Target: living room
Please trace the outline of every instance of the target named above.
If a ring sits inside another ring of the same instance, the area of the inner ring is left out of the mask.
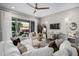
[[[78,52],[79,46],[79,30],[78,32],[79,28],[79,22],[78,18],[79,19],[78,15],[79,9],[79,4],[77,3],[0,3],[0,39],[1,37],[0,42],[1,40],[0,46],[2,46],[1,51],[0,49],[1,56],[16,56],[16,55],[20,56],[24,55],[25,56],[78,56],[79,50]],[[15,41],[16,39],[17,41],[19,37],[20,41],[18,41],[17,45],[21,42],[25,47],[24,46],[24,50],[23,49],[19,52],[20,48],[16,46]],[[58,46],[55,46],[56,44]],[[51,48],[52,46],[53,48],[53,49]],[[61,47],[63,46],[64,48]],[[56,47],[56,52],[55,50]],[[24,51],[26,51],[27,49],[27,52]],[[55,45],[53,45],[54,43]],[[64,51],[64,55],[63,53]],[[70,53],[71,52],[73,53]]]

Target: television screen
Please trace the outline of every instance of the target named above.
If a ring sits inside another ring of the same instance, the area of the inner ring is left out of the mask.
[[[58,23],[54,24],[50,24],[50,29],[60,29],[60,24]]]

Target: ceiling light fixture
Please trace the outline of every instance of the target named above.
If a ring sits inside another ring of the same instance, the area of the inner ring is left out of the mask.
[[[15,7],[13,6],[10,8],[15,9]]]

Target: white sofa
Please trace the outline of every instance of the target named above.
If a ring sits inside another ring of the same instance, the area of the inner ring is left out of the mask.
[[[5,56],[17,56],[21,55],[17,47],[13,45],[12,41],[8,40],[9,41],[5,41],[4,44],[4,48],[5,52],[4,50]]]
[[[78,56],[78,54],[76,48],[72,47],[70,42],[67,40],[65,40],[60,46],[59,50],[52,55],[57,56]]]
[[[59,50],[52,55],[54,56],[68,56],[68,51],[65,49],[61,50]]]
[[[0,42],[0,56],[17,56],[21,55],[18,49],[17,50],[17,46],[16,48],[11,41],[4,41]]]
[[[53,56],[51,55],[56,56],[77,56],[78,54],[77,55],[77,50],[73,47],[71,45],[69,42],[70,41],[65,40],[60,46],[59,50],[57,52],[53,53],[54,49],[53,51],[53,48],[49,48],[48,46],[42,48],[36,49],[34,49],[31,45],[31,41],[29,40],[30,41],[25,40],[21,42],[28,48],[28,51],[22,54],[24,56]],[[0,56],[20,56],[21,55],[17,47],[13,45],[12,41],[8,40],[10,41],[7,41],[3,42],[5,41],[0,42]]]
[[[36,49],[32,47],[32,45],[31,40],[23,40],[21,43],[25,45],[27,48],[29,50],[21,55],[25,56],[52,56],[53,50],[53,48],[50,48],[47,46],[43,48]],[[17,47],[13,45],[12,41],[9,40],[9,41],[2,42],[4,43],[0,46],[4,45],[3,48],[5,48],[1,50],[5,50],[3,52],[0,50],[1,51],[3,56],[21,56],[20,52],[19,51]]]
[[[7,40],[9,41],[4,41],[0,42],[0,56],[20,56],[21,55],[20,52],[16,46],[14,46],[11,40]],[[26,40],[22,40],[21,44],[22,43],[23,44],[27,47],[28,51],[35,49],[32,47],[32,43],[30,39],[27,40],[26,38]]]
[[[41,48],[32,50],[27,52],[21,55],[26,56],[52,56],[53,54],[53,50],[54,52],[53,48],[50,48],[48,46]]]

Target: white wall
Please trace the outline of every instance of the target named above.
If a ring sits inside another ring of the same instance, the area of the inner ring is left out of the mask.
[[[1,18],[2,30],[2,39],[5,40],[9,40],[12,35],[11,28],[12,23],[11,25],[12,16],[13,17],[19,18],[23,19],[35,21],[35,31],[37,31],[37,27],[38,19],[35,18],[30,16],[29,17],[25,15],[25,16],[20,15],[9,12],[4,11],[0,10]]]
[[[78,26],[79,24],[79,8],[77,8],[79,7],[75,8],[65,11],[53,14],[48,16],[41,19],[41,24],[46,24],[47,28],[47,31],[50,32],[55,32],[53,33],[61,32],[66,33],[70,31],[71,31],[69,27],[70,23],[72,22],[76,22]],[[58,30],[50,30],[50,24],[54,24],[52,23],[60,23],[60,29]],[[79,25],[77,29],[76,31],[79,31]],[[67,22],[68,19],[70,21]],[[66,20],[67,21],[65,21],[65,20]]]

